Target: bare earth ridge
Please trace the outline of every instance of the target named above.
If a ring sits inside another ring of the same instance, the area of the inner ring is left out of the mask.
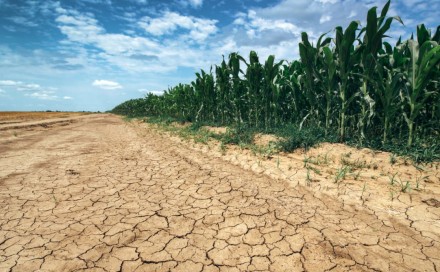
[[[213,156],[189,148],[135,123],[125,123],[117,116],[101,114],[73,120],[68,123],[52,124],[41,127],[22,128],[12,133],[7,130],[0,132],[0,271],[279,271],[438,271],[440,267],[440,230],[435,223],[429,231],[420,231],[414,221],[405,222],[390,215],[386,220],[360,205],[342,203],[338,198],[325,194],[314,194],[312,190],[245,169]],[[438,215],[438,207],[432,207],[431,214]]]

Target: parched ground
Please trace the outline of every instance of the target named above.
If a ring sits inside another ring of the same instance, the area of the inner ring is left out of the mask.
[[[428,199],[415,196],[419,201],[405,203],[403,199],[396,214],[384,209],[382,205],[351,201],[329,191],[320,192],[299,182],[295,184],[284,178],[274,178],[274,174],[243,168],[217,156],[190,147],[137,123],[127,123],[112,115],[92,115],[66,122],[45,123],[44,127],[33,125],[0,130],[0,271],[231,271],[440,271],[440,237],[438,195],[431,193]],[[412,198],[408,192],[402,198]]]

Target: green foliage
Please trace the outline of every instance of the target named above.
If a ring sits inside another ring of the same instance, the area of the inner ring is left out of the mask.
[[[115,107],[112,112],[132,117],[147,116],[170,118],[180,121],[234,127],[222,137],[222,142],[237,144],[251,142],[252,134],[258,131],[272,132],[285,138],[280,144],[281,149],[287,151],[300,147],[307,148],[322,141],[341,142],[389,151],[399,155],[409,155],[418,161],[440,160],[440,25],[433,34],[422,24],[417,27],[415,36],[405,41],[400,38],[394,46],[386,41],[387,33],[394,21],[402,23],[400,17],[386,17],[391,4],[389,0],[378,15],[376,6],[368,11],[365,27],[355,20],[344,29],[341,25],[335,28],[333,37],[328,33],[321,35],[314,45],[306,33],[302,33],[299,46],[300,60],[290,61],[277,61],[272,54],[262,63],[256,52],[251,51],[247,60],[237,53],[232,53],[219,64],[208,71],[201,70],[190,84],[180,84],[165,91],[163,95],[148,94],[145,98],[129,100]]]
[[[289,152],[298,148],[303,148],[307,150],[312,147],[319,143],[324,142],[337,142],[337,135],[335,134],[326,136],[325,128],[319,127],[312,127],[300,128],[294,125],[291,125],[278,129],[274,131],[275,134],[280,136],[284,139],[279,142],[280,149],[283,151]]]
[[[236,128],[228,129],[225,134],[215,135],[213,137],[219,140],[224,144],[246,145],[248,145],[252,144],[253,138],[255,134],[254,130],[250,129],[247,129],[243,127],[238,127]]]

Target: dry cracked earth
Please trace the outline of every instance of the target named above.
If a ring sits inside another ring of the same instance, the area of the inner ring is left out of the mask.
[[[306,187],[298,186],[241,168],[218,158],[186,148],[152,131],[143,130],[112,115],[93,115],[64,124],[26,128],[13,132],[6,130],[0,132],[0,271],[285,271],[440,271],[440,231],[421,232],[412,223],[404,224],[391,216],[386,221],[358,205],[344,205],[336,198],[323,194],[316,196]]]

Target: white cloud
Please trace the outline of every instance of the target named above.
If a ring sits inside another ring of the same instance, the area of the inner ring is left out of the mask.
[[[319,22],[321,23],[319,24],[322,24],[326,22],[328,22],[333,18],[329,15],[322,15]]]
[[[86,42],[95,41],[95,37],[104,32],[104,30],[100,27],[95,19],[88,16],[80,15],[82,14],[68,15],[63,14],[56,18],[56,22],[61,24],[59,27],[62,33],[68,36],[69,40],[76,42]]]
[[[257,15],[255,11],[251,10],[248,14],[248,19],[250,20],[249,25],[254,28],[258,31],[271,30],[279,30],[292,33],[297,33],[299,32],[299,28],[293,24],[285,20],[275,20],[265,19],[258,16]]]
[[[95,80],[92,84],[93,86],[98,87],[102,89],[109,90],[121,89],[123,87],[117,82],[116,82],[108,80]]]
[[[58,95],[55,95],[57,88],[49,87],[43,87],[38,84],[34,83],[25,83],[20,81],[6,80],[0,80],[0,86],[2,86],[9,89],[21,92],[24,92],[24,96],[35,98],[42,100],[54,100],[58,99]]]
[[[189,6],[193,8],[200,8],[203,4],[203,0],[175,0],[176,3],[184,7],[188,7]]]
[[[148,52],[159,47],[157,43],[151,41],[143,37],[134,37],[123,34],[118,34],[106,33],[105,29],[100,26],[97,20],[89,16],[73,11],[67,12],[57,17],[55,21],[59,23],[59,27],[62,33],[68,37],[68,41],[83,44],[93,45],[102,50],[110,54],[117,54],[139,52]]]
[[[338,2],[338,0],[318,0],[318,2],[320,2],[324,4],[331,3],[329,4],[334,4]]]
[[[58,96],[54,95],[54,92],[52,91],[48,91],[42,90],[44,91],[40,91],[29,94],[26,94],[26,96],[27,96],[38,99],[43,100],[57,100],[58,98]]]
[[[357,16],[357,12],[355,11],[351,11],[348,17],[348,18],[352,18],[356,16]]]
[[[191,6],[196,7],[201,7],[203,4],[203,0],[190,0],[188,1]]]
[[[105,29],[99,25],[98,21],[89,14],[83,14],[73,10],[64,10],[56,19],[59,30],[68,37],[61,43],[67,47],[79,46],[78,50],[86,54],[82,59],[89,63],[79,63],[85,66],[98,65],[103,62],[111,64],[123,70],[135,73],[144,72],[153,72],[160,73],[175,70],[179,67],[192,67],[199,68],[212,63],[213,54],[200,54],[205,50],[209,50],[209,47],[205,47],[203,41],[217,31],[216,20],[207,20],[189,16],[182,16],[177,13],[165,12],[161,17],[154,19],[148,17],[141,20],[145,27],[157,34],[175,29],[184,30],[184,33],[172,35],[169,39],[165,38],[160,41],[142,36],[138,36],[117,33],[107,33]],[[83,45],[96,47],[91,50],[84,50]],[[157,23],[165,25],[153,27]]]
[[[0,80],[0,86],[15,86],[23,84],[21,81],[5,80]]]
[[[27,27],[37,27],[38,25],[37,23],[33,22],[26,18],[24,17],[17,16],[13,17],[9,17],[6,19],[8,19],[16,24]]]
[[[156,95],[161,95],[165,92],[161,91],[153,90],[143,89],[139,89],[138,91],[145,94],[149,94],[150,93]]]
[[[262,58],[266,58],[269,54],[274,54],[278,59],[285,58],[291,59],[296,47],[295,42],[297,42],[302,30],[299,26],[286,19],[271,18],[259,16],[258,12],[254,10],[250,10],[247,14],[243,13],[238,13],[230,29],[224,30],[225,33],[231,33],[218,39],[221,41],[221,49],[213,49],[212,51],[216,52],[220,51],[227,56],[230,52],[238,51],[242,54],[247,54],[252,49],[261,54]],[[287,45],[290,47],[289,50],[280,47]],[[269,48],[274,51],[271,53],[267,52]],[[275,54],[278,52],[283,52],[282,55]]]
[[[6,80],[0,80],[0,86],[11,88],[12,88],[18,91],[33,91],[42,90],[42,88],[39,84],[33,83],[25,83],[20,81]],[[55,90],[52,88],[47,88],[53,90]]]
[[[62,33],[66,35],[68,39],[63,43],[67,46],[72,46],[76,44],[93,46],[102,51],[101,53],[95,53],[91,56],[91,52],[83,49],[85,48],[78,48],[83,54],[86,59],[98,62],[100,57],[101,58],[124,69],[131,71],[144,71],[139,65],[145,66],[145,63],[132,64],[136,61],[130,59],[130,55],[139,54],[149,55],[153,56],[158,54],[163,48],[163,46],[144,37],[132,36],[121,34],[106,33],[105,29],[100,26],[96,20],[88,15],[80,14],[75,11],[67,11],[66,9],[65,13],[58,16],[56,20],[59,24],[58,26]]]
[[[17,87],[17,90],[20,91],[33,91],[41,89],[41,86],[38,84],[32,83],[30,84],[22,84]]]
[[[312,37],[318,36],[333,29],[339,25],[346,27],[353,18],[349,17],[355,14],[363,14],[363,17],[366,17],[368,8],[365,3],[354,0],[336,1],[338,0],[316,0],[312,1],[308,0],[282,0],[279,4],[265,8],[261,8],[255,9],[256,16],[268,20],[283,20],[296,26],[302,31],[307,32]],[[354,18],[355,19],[365,19],[363,18]]]
[[[63,99],[66,100],[72,100],[73,98],[69,96],[63,96]]]
[[[138,24],[142,28],[146,31],[146,32],[155,36],[160,36],[174,33],[176,30],[180,29],[189,30],[189,37],[196,41],[201,42],[205,40],[208,36],[214,34],[218,30],[216,26],[217,21],[215,20],[197,18],[192,16],[184,16],[179,14],[175,12],[171,12],[167,11],[161,16],[163,17],[153,18],[146,16],[142,18]]]

